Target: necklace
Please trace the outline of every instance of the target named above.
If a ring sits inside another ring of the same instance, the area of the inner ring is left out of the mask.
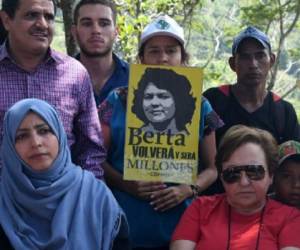
[[[259,246],[260,236],[263,223],[264,215],[266,204],[265,205],[262,210],[260,214],[259,227],[256,240],[256,245],[255,250],[258,250]],[[229,204],[228,209],[228,233],[227,248],[225,249],[230,250],[231,231],[231,207]]]

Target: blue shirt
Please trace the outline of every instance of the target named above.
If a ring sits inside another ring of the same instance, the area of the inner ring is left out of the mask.
[[[144,201],[136,198],[116,188],[112,188],[113,193],[126,214],[129,223],[130,231],[130,236],[134,247],[146,247],[150,248],[168,245],[173,231],[178,223],[181,216],[192,200],[186,199],[185,201],[173,208],[165,212],[159,212],[155,211],[148,201]],[[123,174],[124,166],[124,153],[125,137],[126,115],[127,88],[118,88],[111,92],[105,101],[99,106],[99,115],[101,122],[110,126],[111,132],[111,144],[108,151],[107,160],[115,170]],[[204,136],[222,125],[222,123],[216,114],[212,109],[206,98],[202,98],[200,126],[200,136],[199,140],[202,140]]]
[[[98,95],[94,92],[94,96],[96,103],[98,107],[104,99],[105,101],[105,99],[112,90],[118,87],[125,86],[129,85],[128,84],[129,78],[129,64],[123,60],[119,58],[116,54],[113,53],[113,59],[115,64],[115,68],[113,73],[108,80],[104,85]],[[80,54],[78,54],[77,56],[76,54],[76,59],[80,61]]]
[[[99,95],[94,94],[95,99],[97,106],[105,99],[112,90],[118,87],[125,86],[129,85],[128,84],[129,76],[129,67],[128,63],[124,61],[114,54],[113,55],[113,59],[115,63],[115,69],[113,73],[106,83],[105,83],[100,92]]]

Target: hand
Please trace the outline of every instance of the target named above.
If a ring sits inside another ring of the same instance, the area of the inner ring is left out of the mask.
[[[155,210],[163,212],[172,208],[178,205],[182,202],[187,198],[191,196],[192,196],[193,193],[190,186],[189,185],[181,184],[183,185],[174,186],[166,188],[164,190],[153,192],[151,196],[151,200],[150,204],[154,207]]]
[[[150,201],[151,198],[150,198],[153,192],[160,192],[167,187],[164,183],[160,182],[148,181],[124,181],[124,189],[130,194],[140,199]]]

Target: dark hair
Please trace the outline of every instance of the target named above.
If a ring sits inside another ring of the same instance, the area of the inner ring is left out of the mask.
[[[2,0],[2,11],[6,12],[6,13],[10,18],[14,18],[15,16],[15,14],[20,5],[21,0]],[[56,5],[55,0],[50,0],[48,1],[52,1],[54,6],[54,11],[56,15]],[[25,1],[27,0],[22,0]]]
[[[186,130],[186,124],[191,122],[195,108],[196,98],[193,97],[191,91],[191,86],[189,80],[184,76],[178,74],[172,70],[168,69],[156,68],[147,68],[138,84],[138,88],[134,92],[134,97],[133,101],[132,112],[136,114],[136,116],[146,124],[150,123],[149,122],[144,112],[140,112],[144,109],[141,109],[144,97],[144,92],[146,88],[150,82],[158,88],[167,90],[171,93],[174,99],[176,107],[175,114],[175,119],[177,128],[179,131]]]
[[[1,10],[5,12],[11,19],[15,17],[16,12],[20,5],[21,0],[2,0],[2,8]],[[0,20],[0,44],[2,44],[5,40],[8,34],[8,33],[5,29],[1,19]],[[54,6],[54,14],[56,14],[56,5],[55,0],[50,0],[48,1],[52,1]],[[25,1],[27,0],[22,0]]]
[[[250,40],[255,42],[261,46],[261,47],[265,49],[265,48],[261,42],[255,38],[251,37],[246,37],[248,38],[244,38],[239,44],[236,50],[236,52],[233,56],[242,52],[241,49],[242,46],[245,42]],[[270,56],[271,52],[272,54],[271,48],[272,47],[268,47],[267,50]]]
[[[8,34],[8,33],[4,27],[4,26],[1,19],[0,20],[0,45],[4,42]]]
[[[188,65],[189,61],[189,57],[190,57],[189,55],[182,44],[178,41],[179,46],[180,44],[181,52],[181,63],[187,65]],[[146,40],[141,46],[139,49],[138,53],[138,57],[140,61],[144,56],[145,47],[147,43],[150,40]]]
[[[116,24],[116,20],[117,14],[116,6],[114,2],[110,0],[82,0],[75,6],[73,14],[73,23],[76,24],[77,24],[79,15],[79,11],[82,6],[92,4],[98,4],[103,5],[108,7],[112,10],[113,20],[114,24]]]
[[[261,129],[249,127],[242,125],[235,125],[228,130],[223,137],[219,145],[216,157],[216,165],[219,173],[223,172],[222,171],[222,166],[224,162],[228,160],[235,151],[240,147],[248,143],[253,143],[259,145],[262,149],[264,153],[266,160],[268,171],[271,177],[278,165],[278,148],[277,143],[273,136],[267,131]]]
[[[286,165],[287,164],[293,162],[291,163],[295,163],[299,164],[299,168],[300,166],[300,154],[296,154],[292,155],[287,158],[280,164],[276,170],[276,172],[284,169]]]

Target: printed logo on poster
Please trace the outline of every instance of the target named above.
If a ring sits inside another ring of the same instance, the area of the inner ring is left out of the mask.
[[[130,66],[130,77],[128,91],[126,125],[126,131],[124,165],[124,180],[131,180],[156,181],[193,184],[197,178],[198,162],[198,151],[202,85],[203,73],[201,69],[189,67],[173,67],[142,65],[136,65],[134,64]]]

